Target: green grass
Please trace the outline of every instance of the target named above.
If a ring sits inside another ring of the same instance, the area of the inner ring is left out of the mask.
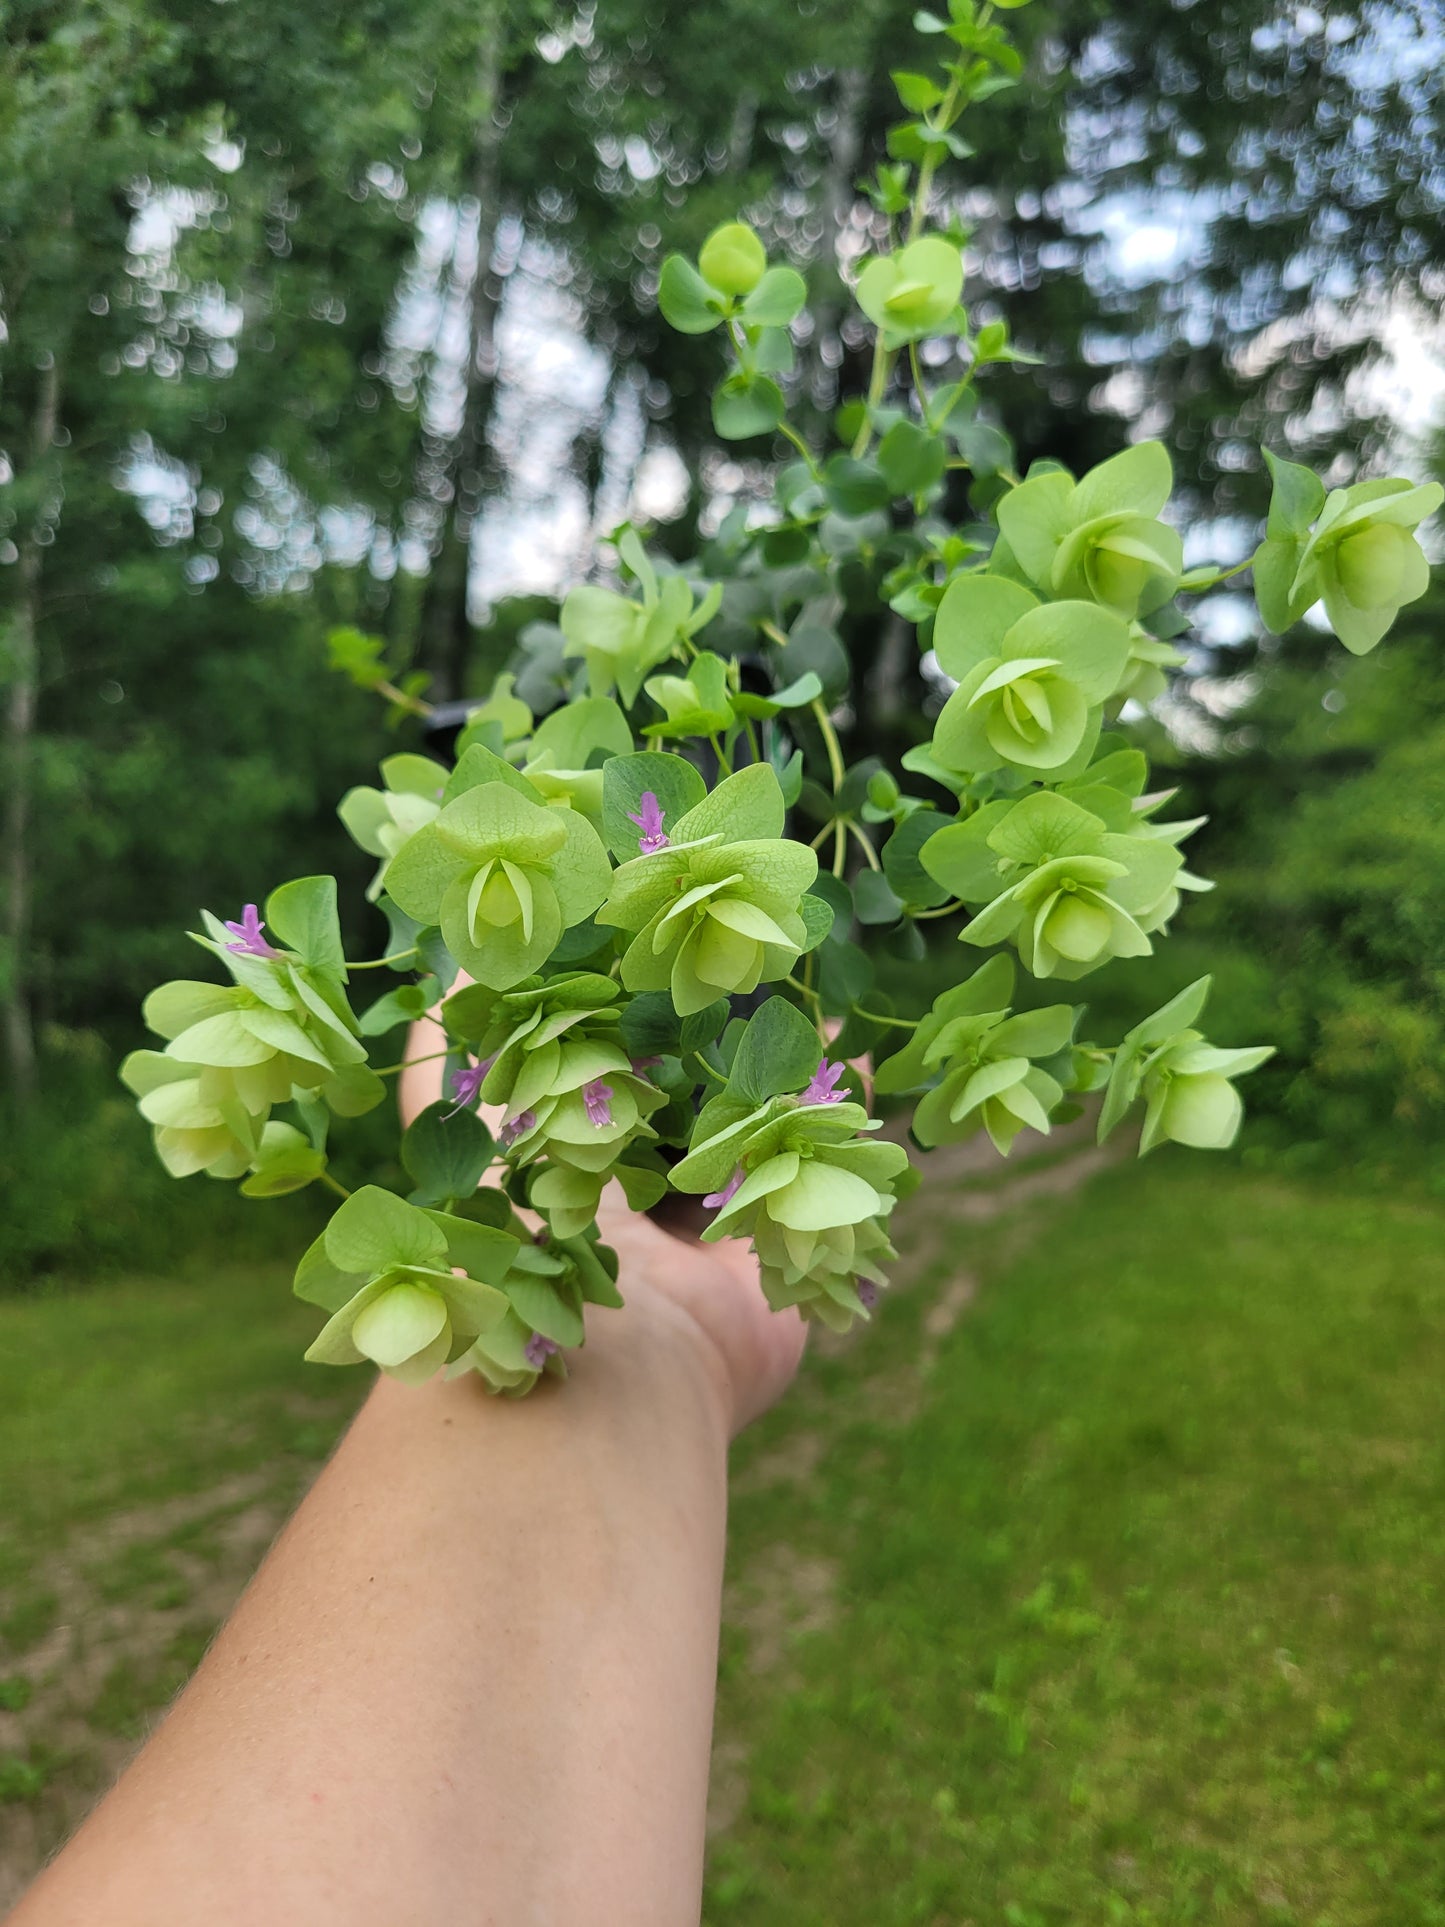
[[[1445,1207],[1332,1182],[1283,1182],[1171,1153],[1066,1196],[949,1230],[937,1191],[915,1215],[916,1256],[874,1331],[846,1350],[818,1348],[793,1399],[742,1443],[737,1459],[707,1922],[752,1927],[1074,1927],[1074,1923],[1309,1923],[1309,1927],[1445,1924],[1445,1699],[1440,1682],[1445,1480]],[[18,1855],[54,1841],[195,1663],[216,1619],[364,1388],[360,1375],[317,1372],[298,1357],[315,1320],[289,1300],[280,1268],[233,1268],[169,1281],[141,1279],[0,1304],[0,1463],[22,1474],[0,1480],[0,1908]],[[936,1308],[961,1262],[981,1289],[948,1332]]]
[[[819,1428],[827,1443],[810,1484],[776,1488],[737,1512],[732,1558],[743,1584],[771,1541],[834,1566],[829,1623],[793,1638],[779,1663],[759,1669],[745,1625],[727,1636],[719,1725],[746,1746],[742,1810],[713,1854],[707,1919],[719,1923],[982,1923],[1026,1927],[1082,1922],[1428,1923],[1445,1921],[1445,1701],[1441,1687],[1445,1210],[1279,1184],[1179,1158],[1110,1173],[1079,1197],[1052,1208],[1020,1255],[1018,1225],[1003,1222],[960,1240],[985,1289],[939,1350],[912,1422],[894,1422],[946,1264],[894,1301],[868,1349],[822,1365],[801,1405],[776,1415],[745,1456],[783,1457],[800,1428]]]

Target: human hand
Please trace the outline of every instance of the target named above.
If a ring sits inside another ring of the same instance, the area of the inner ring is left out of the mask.
[[[762,1294],[756,1258],[740,1239],[705,1245],[689,1232],[670,1230],[629,1207],[619,1185],[611,1182],[604,1191],[597,1216],[601,1238],[619,1254],[619,1285],[627,1303],[621,1312],[591,1308],[587,1351],[603,1360],[622,1350],[633,1364],[643,1357],[665,1360],[673,1346],[692,1356],[716,1391],[727,1435],[733,1437],[780,1399],[794,1377],[805,1347],[806,1325],[796,1310],[772,1311]],[[442,1095],[442,1029],[427,1017],[411,1027],[399,1095],[403,1126]],[[501,1117],[480,1113],[495,1131]]]

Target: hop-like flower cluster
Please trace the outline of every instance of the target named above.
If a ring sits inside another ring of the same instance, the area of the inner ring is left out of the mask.
[[[152,1124],[157,1155],[173,1176],[203,1171],[216,1178],[239,1178],[258,1162],[271,1109],[300,1093],[316,1093],[339,1115],[357,1115],[379,1101],[384,1087],[369,1068],[343,986],[340,944],[335,925],[335,885],[331,879],[304,879],[276,893],[267,909],[284,924],[305,895],[318,909],[308,956],[270,944],[255,906],[247,906],[242,919],[226,924],[203,912],[207,935],[194,939],[222,960],[235,980],[231,986],[181,979],[162,985],[148,997],[142,1011],[148,1027],[167,1041],[164,1051],[144,1049],[131,1053],[121,1066],[121,1077],[139,1099],[142,1115]]]
[[[867,1314],[887,1276],[882,1267],[895,1257],[885,1226],[910,1168],[906,1151],[896,1143],[871,1141],[865,1134],[882,1128],[862,1108],[833,1089],[833,1076],[816,1078],[800,1095],[780,1095],[751,1110],[722,1097],[704,1110],[693,1149],[673,1173],[673,1183],[682,1191],[706,1195],[716,1214],[702,1235],[707,1242],[734,1235],[750,1238],[759,1260],[764,1294],[775,1309],[796,1305],[804,1317],[844,1330],[859,1313]]]
[[[667,843],[618,867],[597,922],[636,933],[622,960],[622,984],[633,992],[669,990],[677,1013],[687,1017],[727,995],[751,992],[759,984],[786,976],[808,943],[808,928],[800,913],[802,899],[818,872],[813,851],[784,837],[784,806],[776,776],[767,765],[755,765],[725,780],[697,806],[666,827]],[[664,828],[660,821],[647,836],[655,845]]]

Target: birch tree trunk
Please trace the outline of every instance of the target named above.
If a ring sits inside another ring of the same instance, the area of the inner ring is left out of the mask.
[[[33,882],[29,842],[33,787],[34,740],[39,680],[39,621],[43,552],[40,536],[49,492],[45,471],[52,466],[60,397],[59,360],[53,355],[40,373],[32,424],[30,472],[40,485],[29,522],[21,537],[17,574],[17,602],[9,636],[4,734],[4,797],[3,830],[5,889],[0,935],[0,977],[7,1079],[15,1109],[23,1110],[35,1095],[36,1060],[28,958]]]
[[[467,300],[461,417],[455,434],[437,464],[437,482],[443,493],[445,520],[439,554],[428,584],[422,627],[422,662],[433,677],[431,699],[447,701],[462,693],[470,645],[468,590],[473,533],[485,499],[489,464],[488,431],[496,380],[495,326],[498,304],[489,274],[499,214],[501,145],[504,134],[500,112],[506,20],[504,7],[486,9],[477,67],[477,112],[466,191],[478,208],[474,266]]]

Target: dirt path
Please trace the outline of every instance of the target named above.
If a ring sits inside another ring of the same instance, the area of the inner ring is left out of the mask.
[[[121,1513],[71,1536],[63,1552],[37,1580],[60,1602],[55,1625],[45,1639],[15,1663],[5,1682],[25,1704],[0,1708],[0,1915],[12,1905],[48,1853],[68,1834],[130,1756],[239,1594],[316,1468],[268,1465],[148,1510]],[[991,1222],[1028,1203],[1065,1198],[1109,1160],[1077,1125],[1057,1134],[1039,1154],[1003,1167],[988,1144],[969,1143],[932,1154],[923,1184],[895,1221],[900,1258],[894,1292],[935,1276],[961,1225]],[[726,1606],[728,1620],[747,1634],[750,1667],[765,1675],[784,1667],[789,1641],[801,1631],[827,1624],[834,1610],[835,1573],[826,1559],[805,1559],[779,1544],[733,1580]],[[909,1423],[921,1405],[941,1345],[975,1295],[978,1281],[964,1263],[952,1271],[923,1316],[923,1342],[899,1383],[867,1371],[865,1330],[849,1338],[820,1333],[816,1347],[827,1356],[857,1346],[860,1378],[900,1426]],[[754,1460],[737,1484],[738,1496],[780,1483],[805,1483],[826,1451],[825,1430],[801,1428],[771,1453]],[[102,1576],[148,1556],[163,1557],[178,1581],[171,1602],[148,1596],[107,1599]],[[746,1760],[739,1743],[722,1736],[718,1741],[710,1826],[725,1827],[740,1809],[746,1792]],[[19,1778],[33,1758],[46,1779],[44,1790],[25,1798]],[[5,1784],[6,1761],[18,1783]]]

